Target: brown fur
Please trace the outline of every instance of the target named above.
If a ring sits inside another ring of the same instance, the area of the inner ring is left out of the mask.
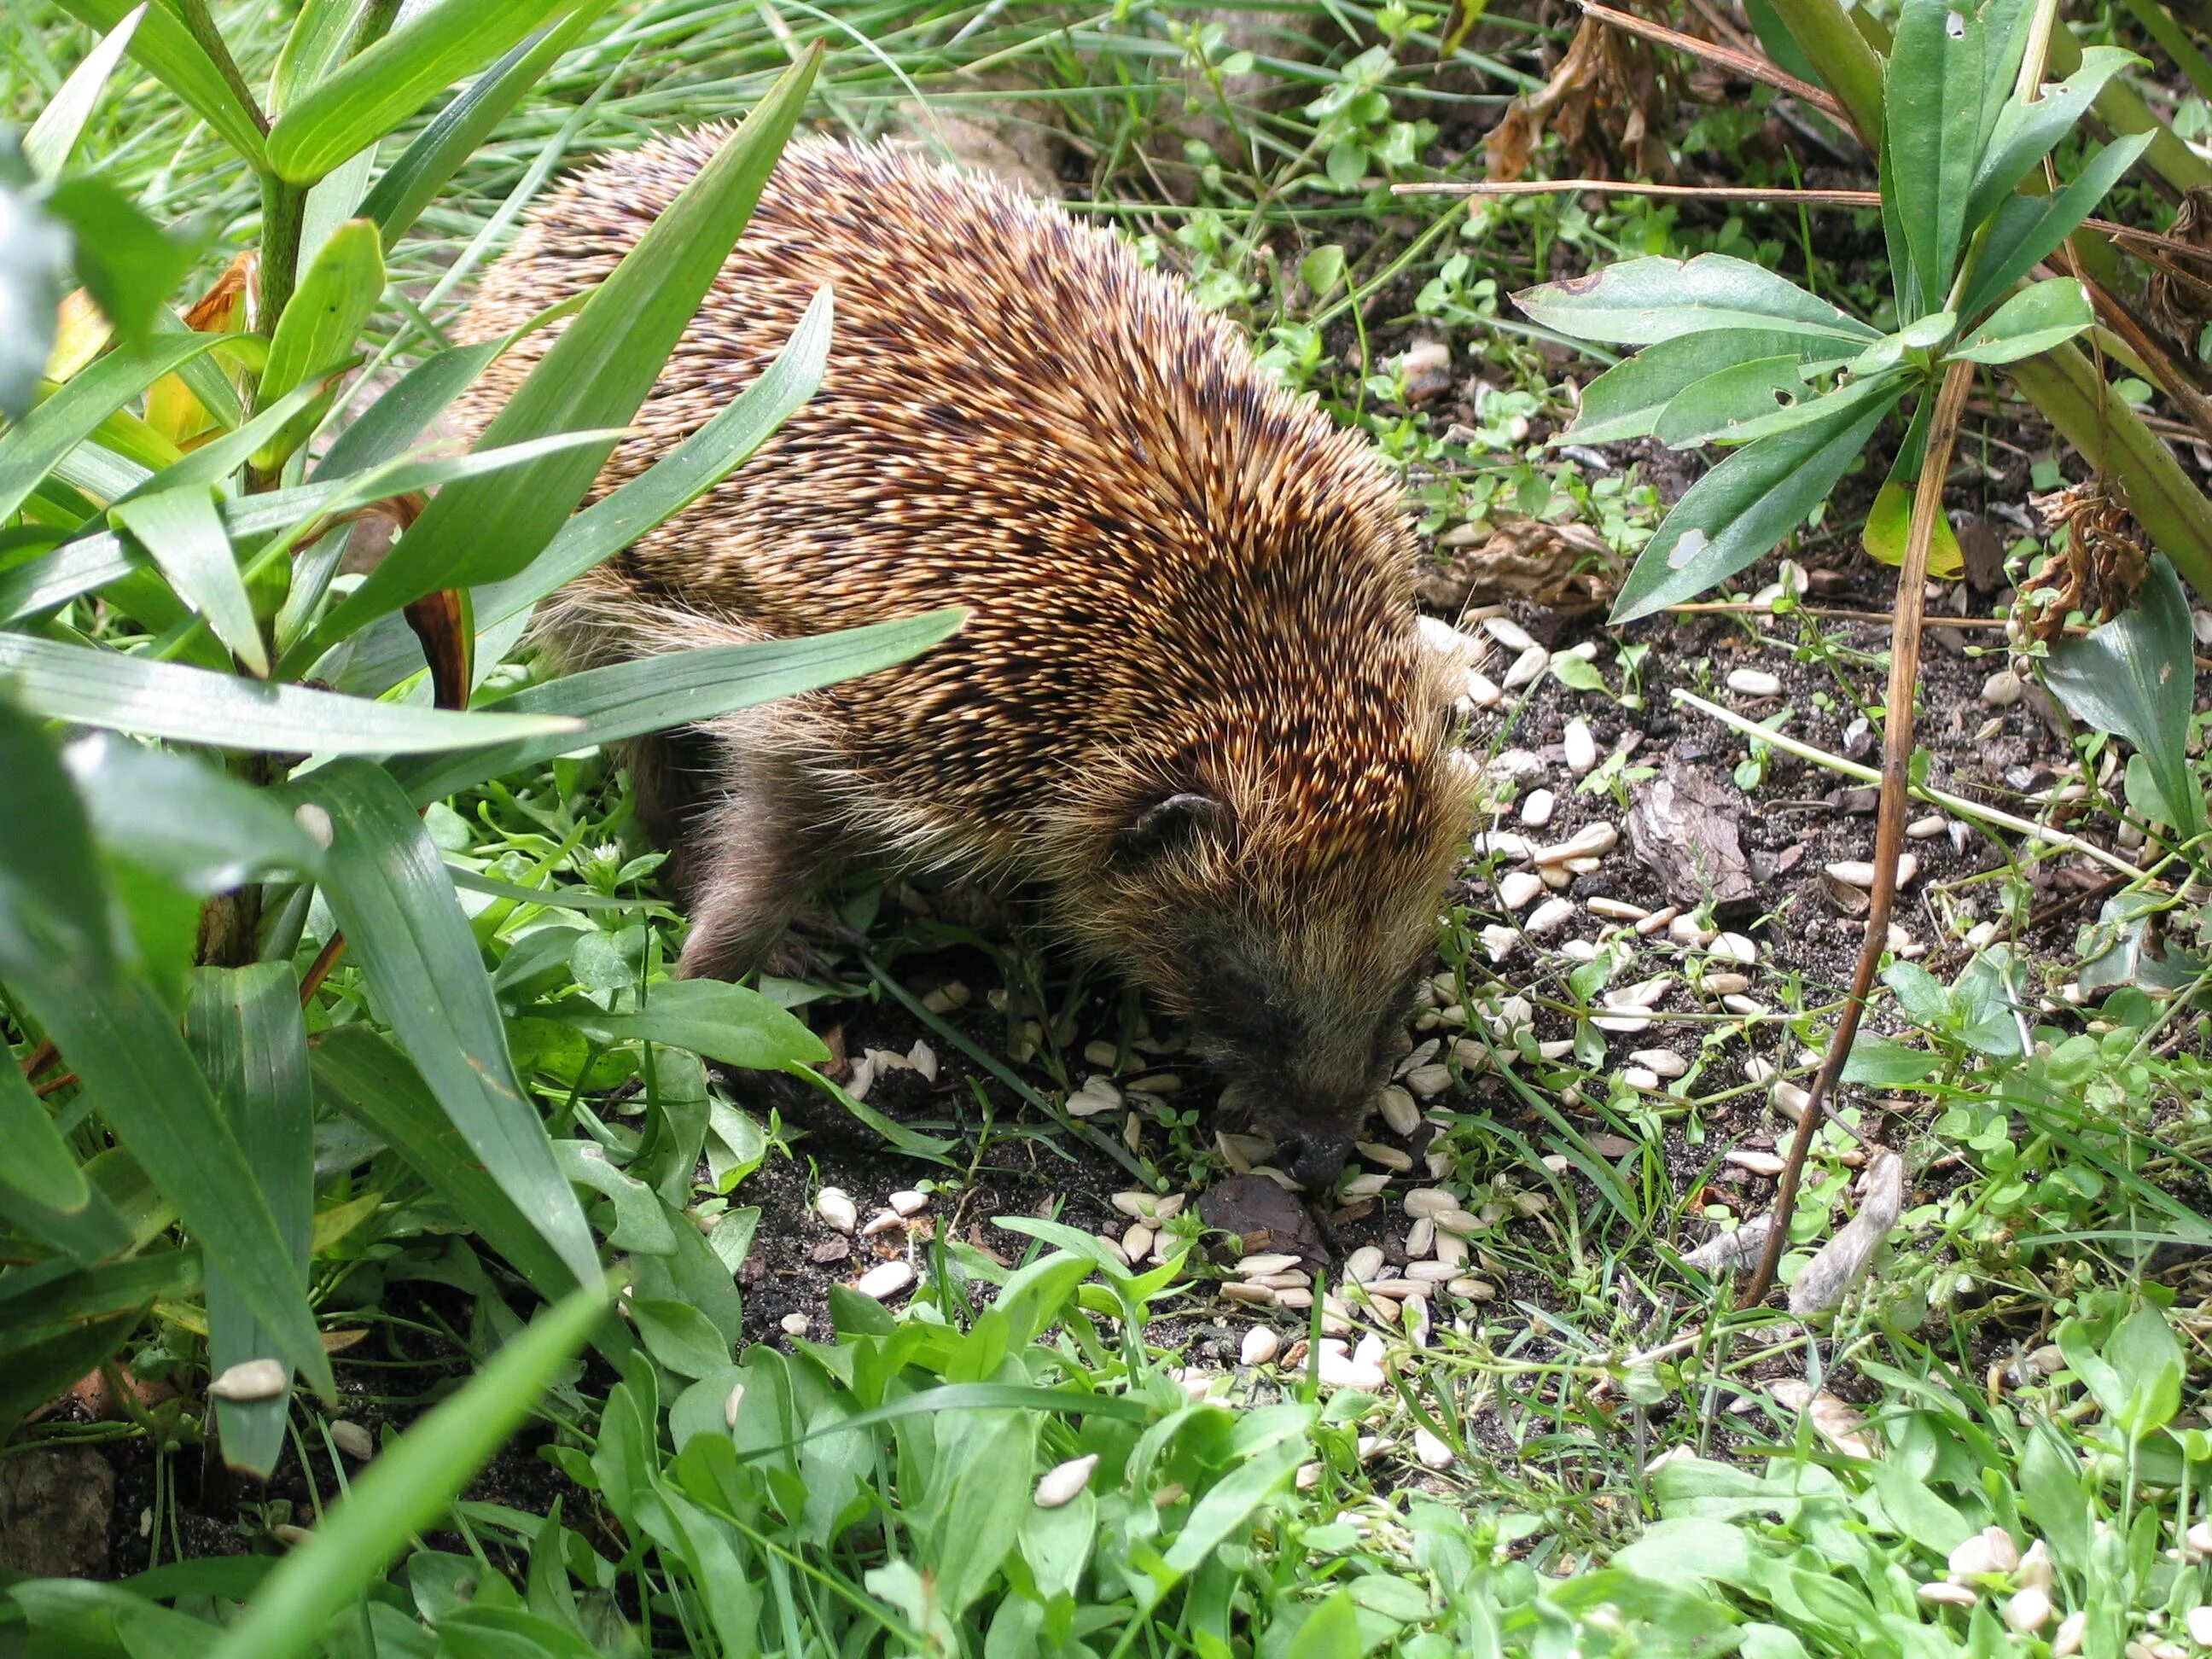
[[[841,855],[889,853],[1041,886],[1058,927],[1189,1018],[1237,1100],[1304,1149],[1305,1174],[1328,1175],[1381,1078],[1466,820],[1444,672],[1419,645],[1410,587],[1414,548],[1389,475],[1358,440],[1269,382],[1232,331],[1110,235],[1015,192],[899,154],[805,140],[790,148],[702,309],[602,483],[632,477],[763,371],[820,284],[835,289],[836,337],[823,389],[723,486],[553,600],[540,627],[559,653],[580,664],[732,639],[806,635],[959,603],[973,613],[961,635],[900,668],[715,724],[702,777],[670,748],[647,757],[640,787],[682,857],[678,883],[694,917],[684,972],[741,974],[779,938],[811,880]],[[724,136],[710,129],[657,141],[570,180],[488,277],[463,335],[487,339],[608,270]],[[511,351],[474,392],[464,423],[480,427],[544,350],[550,330]]]

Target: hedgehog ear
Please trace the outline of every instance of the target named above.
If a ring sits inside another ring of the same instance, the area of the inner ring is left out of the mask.
[[[1178,792],[1146,805],[1118,834],[1115,850],[1123,860],[1141,860],[1188,844],[1201,834],[1225,829],[1231,820],[1228,807],[1213,797],[1196,792]]]

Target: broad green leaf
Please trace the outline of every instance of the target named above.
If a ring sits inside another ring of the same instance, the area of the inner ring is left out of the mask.
[[[0,438],[0,521],[13,517],[63,457],[155,380],[234,337],[207,334],[160,336],[141,354],[118,351],[106,356],[53,392]]]
[[[574,1288],[578,1279],[565,1260],[540,1234],[485,1169],[407,1058],[366,1025],[350,1024],[320,1034],[311,1060],[318,1096],[328,1105],[374,1133],[477,1235],[542,1295],[556,1297]]]
[[[268,158],[259,125],[180,19],[162,4],[136,8],[126,0],[58,0],[64,10],[103,33],[112,32],[136,10],[144,13],[130,40],[129,54],[183,100],[248,163],[259,168]]]
[[[364,0],[304,0],[282,47],[271,73],[268,105],[271,116],[283,115],[303,93],[323,79],[340,62],[364,9]]]
[[[830,289],[820,289],[775,360],[737,398],[650,468],[566,521],[541,555],[514,577],[474,589],[471,596],[474,623],[481,638],[672,517],[731,474],[819,385],[830,347],[833,311]],[[378,695],[422,667],[420,644],[402,619],[386,616],[356,636],[331,678],[340,690]],[[323,472],[338,459],[338,450],[365,422],[356,422],[335,447]],[[8,577],[0,574],[0,595],[4,595]]]
[[[283,873],[313,876],[321,868],[323,849],[269,793],[247,787],[192,756],[144,745],[103,732],[79,739],[63,750],[62,761],[102,846],[199,896],[231,890],[251,879]]]
[[[157,333],[157,325],[169,315],[167,300],[199,261],[218,227],[214,216],[203,214],[165,230],[114,185],[99,177],[80,176],[64,179],[52,189],[46,202],[49,212],[72,229],[78,276],[127,347],[141,349]]]
[[[896,664],[953,634],[967,613],[949,610],[804,640],[762,641],[674,653],[590,670],[527,689],[496,706],[519,718],[577,717],[582,723],[545,736],[525,736],[445,761],[396,762],[391,770],[418,805],[581,747],[611,744],[795,695]]]
[[[1996,301],[2060,246],[2093,210],[2148,147],[2153,135],[2146,132],[2121,137],[2091,157],[2074,179],[2050,196],[2009,196],[2001,203],[1990,224],[1960,313],[1971,317]]]
[[[79,63],[35,120],[22,140],[22,151],[32,169],[42,180],[58,178],[148,7],[143,3],[126,14]]]
[[[544,1312],[520,1334],[502,1346],[461,1390],[414,1424],[356,1480],[349,1494],[264,1580],[249,1611],[207,1650],[209,1659],[298,1659],[320,1650],[325,1627],[379,1581],[416,1533],[429,1528],[526,1416],[558,1374],[568,1365],[604,1315],[608,1289],[595,1273],[591,1281]]]
[[[599,287],[479,440],[480,447],[548,432],[618,425],[635,416],[740,234],[804,103],[821,54],[819,44],[783,76]],[[443,489],[380,565],[324,627],[325,642],[334,642],[377,616],[441,587],[474,586],[514,575],[537,556],[586,494],[613,447],[611,444],[554,458],[504,477]]]
[[[481,955],[434,843],[391,775],[364,761],[344,758],[307,775],[292,790],[326,811],[333,828],[324,890],[381,1011],[458,1130],[508,1196],[582,1283],[599,1272],[596,1251],[580,1207],[555,1161],[544,1124],[514,1072],[502,1021]]]
[[[44,732],[16,707],[7,679],[0,676],[0,776],[8,781],[0,791],[0,973],[9,972],[8,963],[35,965],[42,960],[65,961],[98,982],[109,982],[118,973],[118,954],[108,918],[109,901],[89,821]]]
[[[499,5],[438,5],[421,10],[383,39],[304,91],[277,118],[267,137],[268,161],[280,177],[296,184],[309,184],[398,126],[437,92],[496,58],[570,3],[572,0],[509,0]]]
[[[362,206],[362,216],[378,222],[387,251],[404,235],[462,163],[477,151],[489,134],[546,72],[607,9],[612,0],[580,0],[567,17],[531,39],[518,43],[442,110],[384,173]]]
[[[87,1180],[75,1154],[11,1057],[0,1053],[0,1146],[8,1149],[0,1160],[0,1217],[85,1267],[131,1248],[132,1231],[104,1194]]]
[[[7,134],[0,131],[0,416],[20,421],[31,408],[57,334],[57,309],[69,289],[70,246],[68,234],[48,215],[30,188],[32,180]],[[15,502],[16,508],[46,472],[42,465]],[[0,521],[13,515],[13,507],[0,513]]]
[[[1535,321],[1573,338],[1598,342],[1639,344],[1662,342],[1686,334],[1727,330],[1757,330],[1848,342],[1854,350],[1881,337],[1880,333],[1775,273],[1744,260],[1707,253],[1685,262],[1656,256],[1622,261],[1583,277],[1539,286],[1514,295],[1516,303]]]
[[[1796,332],[1764,330],[1713,330],[1678,336],[1649,347],[1604,372],[1582,388],[1578,414],[1571,428],[1551,440],[1553,444],[1612,442],[1650,434],[1661,413],[1677,394],[1695,381],[1742,362],[1787,355],[1802,362],[1808,349],[1833,356],[1835,350],[1826,340],[1811,341]]]
[[[1942,310],[1968,228],[1967,205],[1978,159],[1985,78],[1983,27],[1975,6],[1946,0],[1903,0],[1885,75],[1885,139],[1882,146],[1902,233],[1910,252],[1918,301],[1911,315]]]
[[[304,1294],[313,1223],[314,1144],[306,1034],[296,975],[289,962],[269,962],[234,969],[202,969],[194,974],[185,1017],[185,1036],[270,1210]],[[283,1449],[290,1390],[258,1401],[216,1401],[216,1409],[225,1462],[267,1479]],[[210,1261],[206,1276],[210,1373],[219,1376],[230,1366],[270,1355],[273,1341],[217,1261]]]
[[[2051,349],[2089,328],[2094,321],[2094,310],[2084,286],[2074,278],[2052,278],[2033,284],[2013,295],[1947,356],[1951,360],[1993,364],[2007,363]]]
[[[1886,564],[1900,568],[1905,555],[1915,485],[1893,479],[1884,482],[1869,509],[1862,533],[1862,544],[1868,555]],[[1963,556],[1954,532],[1947,518],[1939,513],[1934,521],[1927,565],[1929,575],[1938,580],[1956,580],[1964,571]]]
[[[2122,1321],[2099,1352],[2089,1346],[2087,1330],[2078,1318],[2063,1321],[2055,1335],[2069,1367],[2081,1377],[2113,1424],[2132,1441],[2166,1425],[2179,1408],[2185,1368],[2182,1352],[2161,1312],[2143,1303]]]
[[[2191,625],[2188,604],[2171,564],[2162,554],[2154,554],[2135,609],[2081,637],[2063,639],[2051,647],[2044,677],[2051,690],[2075,717],[2101,730],[2118,733],[2136,747],[2151,768],[2160,794],[2189,820],[2175,825],[2187,839],[2205,827],[2202,798],[2191,771],[2187,749],[2195,683]]]
[[[2091,46],[2084,50],[2081,67],[2061,83],[2045,86],[2034,103],[2009,100],[1996,120],[1974,178],[1966,208],[1968,225],[1977,225],[1990,216],[2051,149],[2087,113],[2103,86],[2124,68],[2143,61],[2131,52],[2112,46]],[[2147,144],[2149,135],[2137,135]]]
[[[1984,36],[1984,76],[1978,152],[1987,161],[1995,129],[2012,99],[2037,10],[2034,0],[1988,0],[1980,9]],[[1981,216],[1969,213],[1968,226],[1978,225]]]
[[[204,670],[0,631],[0,678],[13,677],[15,694],[22,705],[41,716],[100,728],[223,748],[274,753],[409,754],[544,738],[557,754],[581,739],[582,724],[563,717],[521,714],[482,714],[376,702],[291,685],[256,683]]]
[[[266,678],[270,665],[252,602],[210,486],[203,484],[137,495],[115,504],[109,516],[140,543],[188,607],[205,618],[215,635],[256,677]]]
[[[353,218],[334,232],[302,278],[276,325],[258,394],[263,400],[276,399],[313,376],[330,374],[354,354],[360,331],[383,295],[385,277],[382,245],[373,222]],[[303,411],[256,459],[256,465],[271,471],[309,436],[316,415]]]
[[[1842,1074],[1843,1082],[1887,1089],[1905,1086],[1924,1080],[1941,1068],[1941,1056],[1925,1050],[1910,1048],[1892,1039],[1863,1034],[1855,1040]]]
[[[1810,399],[1799,356],[1791,353],[1750,360],[1719,369],[1685,386],[1661,412],[1651,434],[1670,448],[1690,448],[1711,441],[1728,442],[1731,429]]]
[[[1902,393],[1901,385],[1876,386],[1878,395],[1838,408],[1828,418],[1761,441],[1736,451],[1697,482],[1674,507],[1633,567],[1611,614],[1614,626],[1689,599],[1737,572],[1776,546],[1822,501]]]
[[[818,1036],[796,1018],[756,990],[718,981],[698,979],[666,981],[651,987],[645,1006],[636,1012],[609,1013],[582,1001],[563,1004],[549,1012],[604,1046],[641,1040],[678,1048],[729,1066],[757,1070],[787,1070],[827,1061],[830,1053]]]
[[[1948,343],[1956,331],[1958,315],[1951,311],[1938,311],[1923,316],[1885,337],[1850,362],[1847,372],[1854,380],[1864,380],[1899,366],[1910,351],[1931,351]]]

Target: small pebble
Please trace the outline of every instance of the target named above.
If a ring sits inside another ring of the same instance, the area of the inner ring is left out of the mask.
[[[838,1187],[824,1187],[818,1193],[816,1202],[817,1213],[823,1223],[840,1232],[852,1233],[860,1224],[856,1204],[847,1192]]]
[[[2051,1598],[2048,1591],[2039,1587],[2031,1585],[2020,1589],[2007,1601],[2002,1613],[2006,1624],[2015,1632],[2029,1634],[2040,1631],[2050,1620],[2054,1611]]]
[[[1536,643],[1528,632],[1507,616],[1495,615],[1486,618],[1481,624],[1486,632],[1500,645],[1509,650],[1517,653],[1525,652]]]
[[[1555,896],[1529,913],[1523,923],[1524,928],[1532,937],[1544,938],[1558,932],[1576,916],[1577,908],[1571,899]]]
[[[878,1301],[887,1300],[909,1288],[915,1280],[915,1268],[903,1260],[883,1262],[863,1274],[853,1288],[861,1294]]]
[[[209,1382],[204,1392],[211,1398],[233,1402],[252,1402],[276,1398],[284,1394],[289,1383],[290,1369],[279,1360],[270,1358],[258,1358],[232,1364]]]
[[[1450,1466],[1455,1461],[1455,1455],[1448,1444],[1424,1426],[1416,1425],[1413,1436],[1413,1444],[1417,1459],[1425,1467],[1433,1471],[1440,1471]]]
[[[1594,735],[1586,721],[1577,719],[1568,722],[1563,732],[1563,744],[1567,768],[1577,776],[1584,775],[1595,768],[1599,757],[1598,747]]]
[[[1127,1190],[1112,1194],[1109,1200],[1115,1209],[1133,1219],[1154,1223],[1175,1217],[1182,1212],[1186,1202],[1185,1194],[1176,1194],[1164,1196],[1138,1190]]]
[[[1520,653],[1507,669],[1501,682],[1503,690],[1510,692],[1532,684],[1549,668],[1550,654],[1542,646],[1532,644]]]
[[[1534,829],[1543,828],[1550,823],[1556,811],[1557,797],[1551,789],[1539,788],[1532,792],[1521,801],[1518,816],[1519,820],[1524,826]]]
[[[1920,1600],[1929,1604],[1972,1607],[1978,1599],[1977,1593],[1970,1588],[1941,1581],[1920,1584],[1917,1594]]]
[[[1993,673],[1984,683],[1980,694],[1981,701],[1992,708],[2007,708],[2017,704],[2024,696],[2025,687],[2021,677],[2008,668]]]
[[[780,1328],[787,1335],[795,1338],[804,1337],[810,1328],[810,1322],[806,1315],[797,1313],[786,1315],[779,1322]]]
[[[1525,908],[1545,892],[1546,887],[1540,876],[1527,871],[1510,872],[1499,878],[1498,888],[1500,902],[1510,910],[1517,911]]]
[[[330,1423],[331,1440],[343,1455],[357,1462],[366,1461],[374,1455],[375,1439],[365,1426],[349,1420],[340,1419]]]
[[[1419,1110],[1411,1094],[1404,1088],[1395,1085],[1383,1086],[1378,1097],[1378,1109],[1392,1132],[1402,1137],[1411,1135],[1419,1127],[1420,1121]]]
[[[1731,671],[1725,678],[1728,689],[1741,696],[1755,698],[1771,698],[1780,695],[1784,687],[1778,676],[1765,671],[1745,668]]]
[[[1872,889],[1876,873],[1875,864],[1866,860],[1844,860],[1827,864],[1825,871],[1831,878],[1845,885],[1861,889]],[[1899,859],[1897,867],[1897,883],[1899,887],[1910,884],[1917,872],[1917,858],[1910,854],[1902,854]]]
[[[1048,1471],[1037,1482],[1033,1498],[1037,1508],[1050,1510],[1065,1506],[1086,1489],[1099,1458],[1094,1452],[1064,1462]]]

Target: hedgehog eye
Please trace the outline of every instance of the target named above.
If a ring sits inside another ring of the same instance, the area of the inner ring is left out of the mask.
[[[1200,793],[1176,793],[1145,806],[1119,834],[1116,850],[1122,857],[1133,860],[1146,859],[1170,849],[1188,846],[1200,836],[1225,829],[1229,822],[1229,811],[1219,800]]]

